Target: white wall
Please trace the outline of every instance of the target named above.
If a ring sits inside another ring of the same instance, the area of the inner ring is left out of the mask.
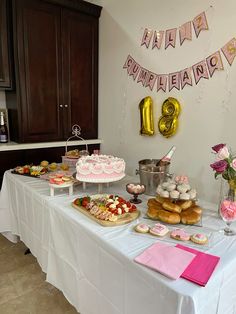
[[[5,93],[4,91],[0,91],[0,108],[4,108],[5,109],[6,108],[6,104]]]
[[[152,91],[133,81],[122,68],[128,54],[132,55],[137,62],[156,73],[171,73],[193,65],[218,50],[236,35],[236,27],[235,20],[236,4],[234,0],[223,1],[219,0],[211,1],[207,0],[191,1],[180,0],[176,1],[144,0],[105,0],[97,2],[92,1],[103,6],[100,23],[99,92],[99,137],[103,139],[102,152],[112,154],[123,157],[127,163],[127,174],[134,174],[139,160],[149,158],[159,158],[166,153],[172,145],[176,145],[177,149],[171,167],[171,171],[177,174],[186,174],[190,177],[190,181],[198,190],[200,198],[217,203],[218,197],[219,182],[215,181],[209,165],[213,160],[210,147],[221,142],[228,143],[236,152],[236,141],[235,137],[236,129],[236,59],[231,68],[222,55],[222,59],[225,67],[224,71],[219,71],[209,80],[202,79],[198,84],[180,91],[174,90],[165,93]],[[193,41],[187,41],[180,47],[178,42],[176,48],[156,50],[147,49],[140,46],[141,37],[145,27],[158,30],[175,28],[192,19],[202,11],[206,12],[209,27],[209,31],[202,31],[197,40],[193,32]],[[179,121],[179,129],[175,136],[167,139],[158,133],[157,123],[159,118],[163,101],[169,96],[176,97],[182,105],[182,111]],[[139,135],[140,125],[140,116],[138,105],[141,99],[149,95],[153,98],[156,134],[150,138]]]

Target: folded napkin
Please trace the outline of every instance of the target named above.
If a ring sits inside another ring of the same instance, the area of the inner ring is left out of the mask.
[[[157,271],[163,274],[172,279],[176,279],[179,278],[188,265],[189,265],[196,255],[190,252],[185,251],[174,246],[171,246],[164,243],[155,243],[134,259],[135,262],[139,263]]]
[[[220,259],[220,257],[205,253],[185,246],[178,244],[176,247],[185,251],[190,252],[194,254],[196,254],[196,256],[186,269],[184,271],[181,276],[181,277],[198,284],[202,286],[205,286],[210,278],[214,270]]]

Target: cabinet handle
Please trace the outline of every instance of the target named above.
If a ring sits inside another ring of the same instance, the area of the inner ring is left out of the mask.
[[[65,108],[69,107],[67,106],[69,105],[64,105]]]
[[[64,106],[61,104],[58,106],[61,108]]]

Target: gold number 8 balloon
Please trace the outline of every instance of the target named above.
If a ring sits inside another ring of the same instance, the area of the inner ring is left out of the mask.
[[[153,111],[153,102],[151,97],[150,96],[146,96],[148,97],[143,98],[139,104],[140,116],[141,125],[140,132],[141,135],[147,135],[152,136],[154,133]]]
[[[160,132],[163,136],[168,138],[169,137],[173,136],[176,132],[178,127],[178,117],[181,111],[181,107],[180,104],[177,99],[170,97],[164,101],[162,107],[162,115],[160,119],[159,118],[158,127]]]

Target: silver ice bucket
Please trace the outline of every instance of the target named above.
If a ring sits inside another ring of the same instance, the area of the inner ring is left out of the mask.
[[[167,177],[170,177],[169,171],[170,163],[166,161],[163,165],[158,165],[159,159],[145,159],[140,161],[139,162],[139,170],[136,170],[136,174],[139,174],[140,178],[140,183],[145,185],[146,189],[145,194],[154,196],[155,194],[156,196],[156,190],[158,185],[167,179]]]

